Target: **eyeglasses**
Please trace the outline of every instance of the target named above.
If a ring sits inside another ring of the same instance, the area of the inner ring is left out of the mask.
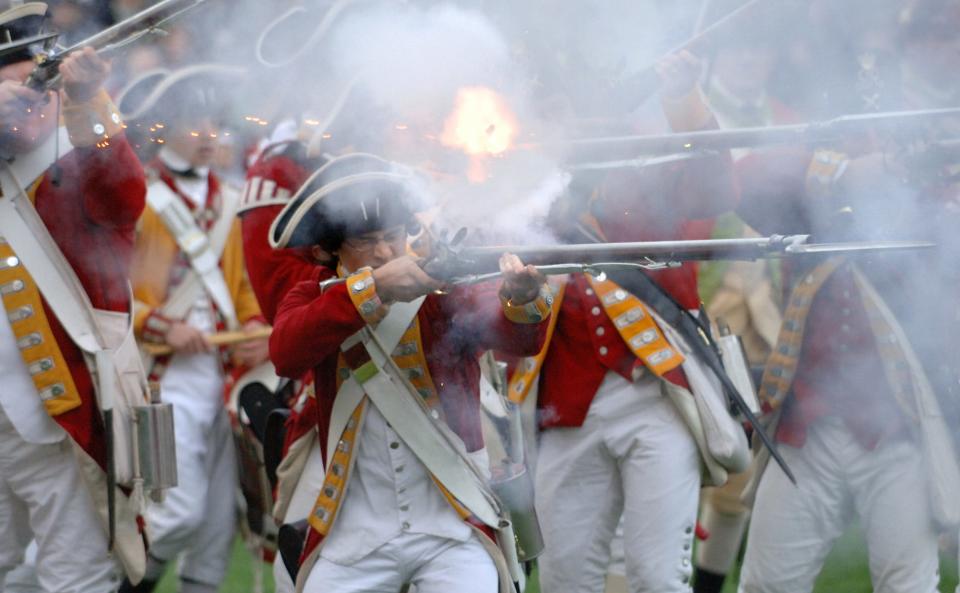
[[[383,242],[390,246],[397,246],[405,242],[407,236],[405,227],[401,226],[386,231],[367,233],[357,237],[351,237],[344,240],[343,244],[352,250],[359,253],[369,253],[375,250],[380,243]]]

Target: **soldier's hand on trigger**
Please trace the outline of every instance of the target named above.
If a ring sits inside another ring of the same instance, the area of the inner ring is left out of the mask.
[[[258,366],[264,362],[269,358],[269,342],[268,338],[260,338],[262,339],[250,340],[237,344],[234,349],[234,356],[238,364],[251,368]],[[251,332],[261,328],[268,327],[263,323],[256,320],[250,320],[245,323],[241,329],[245,332]]]
[[[528,303],[537,298],[546,279],[533,265],[524,265],[520,259],[514,254],[507,253],[500,257],[499,266],[504,278],[501,292],[512,304],[521,305]]]
[[[110,64],[99,56],[92,48],[87,47],[66,57],[60,66],[59,71],[62,77],[64,91],[71,101],[78,102],[84,102],[92,98],[100,89],[110,73]]]
[[[185,323],[180,322],[176,322],[172,324],[165,337],[165,341],[176,353],[193,354],[203,353],[211,351],[212,347],[206,340],[203,333],[196,328]]]
[[[408,302],[441,288],[443,283],[427,275],[419,265],[418,260],[408,255],[404,255],[388,262],[382,266],[373,270],[372,274],[374,279],[377,293],[382,302],[386,303],[395,301]]]
[[[702,71],[702,65],[700,60],[687,50],[683,50],[676,53],[665,56],[655,64],[654,69],[661,81],[661,93],[670,99],[680,99],[692,91],[698,82]]]

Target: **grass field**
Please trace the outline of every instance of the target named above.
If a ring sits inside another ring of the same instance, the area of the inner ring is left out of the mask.
[[[829,557],[822,573],[817,581],[815,593],[868,593],[872,591],[869,579],[866,548],[859,533],[855,530],[850,530],[838,543]],[[251,557],[238,541],[234,547],[231,563],[226,581],[221,589],[222,593],[251,593],[255,590],[253,584],[254,572]],[[958,580],[956,559],[943,558],[942,562],[941,593],[954,593]],[[161,583],[158,589],[159,593],[177,593],[176,580],[171,570]],[[274,593],[271,569],[265,565],[264,569],[265,579],[264,593]],[[729,580],[723,593],[736,593],[736,578]],[[526,588],[526,593],[539,593],[539,589],[534,582]]]

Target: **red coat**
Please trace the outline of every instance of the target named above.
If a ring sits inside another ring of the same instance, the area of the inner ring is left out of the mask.
[[[712,218],[735,207],[737,200],[732,161],[728,153],[714,156],[643,168],[621,170],[608,176],[602,183],[591,209],[606,239],[613,241],[650,241],[708,239],[712,228]],[[596,296],[587,292],[589,285],[582,277],[574,277],[567,288],[554,335],[540,375],[538,398],[541,428],[580,426],[607,371],[612,370],[630,378],[630,369],[641,364],[620,337]],[[652,278],[686,309],[698,309],[700,305],[697,283],[696,263],[688,263],[678,267],[649,273]],[[670,374],[669,379],[681,384],[685,382],[681,370]],[[701,129],[717,129],[716,121],[711,118]],[[600,347],[608,349],[606,354],[600,355]],[[592,314],[595,306],[600,315]],[[674,123],[674,129],[684,128]],[[602,326],[603,336],[597,333]]]
[[[271,225],[284,206],[284,199],[289,200],[311,173],[317,164],[296,152],[297,145],[285,144],[267,148],[258,160],[248,170],[243,202],[240,214],[244,253],[248,275],[262,311],[268,322],[272,323],[281,300],[297,283],[307,280],[318,281],[333,274],[329,269],[316,264],[303,249],[273,249],[269,243],[269,231]]]
[[[850,269],[844,265],[825,282],[811,305],[791,395],[786,401],[777,434],[777,440],[795,446],[803,446],[807,429],[814,421],[828,414],[842,418],[861,444],[871,449],[883,435],[894,433],[904,429],[904,421],[887,379],[869,320]],[[740,215],[752,227],[765,234],[794,234],[817,233],[830,218],[826,213],[837,208],[837,204],[823,204],[806,193],[805,181],[811,154],[804,150],[785,149],[753,153],[737,163],[742,191]],[[784,266],[784,287],[790,287],[805,276],[807,270],[798,262],[786,262]]]
[[[314,262],[307,251],[293,248],[273,249],[269,242],[270,227],[283,208],[285,201],[290,199],[319,164],[304,156],[305,147],[298,143],[284,143],[267,148],[248,170],[240,215],[244,255],[249,279],[262,311],[268,323],[272,324],[281,301],[294,286],[303,281],[316,283],[334,275],[333,271]],[[309,397],[302,407],[294,409],[287,421],[284,451],[288,450],[291,444],[308,432],[316,423],[316,401]],[[300,377],[309,383],[309,372]]]
[[[103,148],[79,147],[59,159],[60,183],[55,185],[48,170],[36,192],[36,208],[47,228],[73,268],[95,308],[121,312],[130,311],[128,280],[133,249],[135,225],[145,205],[145,180],[141,164],[121,133],[111,137],[109,145]],[[53,417],[76,442],[104,468],[106,458],[101,417],[97,406],[92,381],[81,350],[75,345],[47,305],[43,304],[58,345],[68,365],[82,400],[82,406]]]
[[[438,392],[440,404],[448,425],[463,440],[468,451],[475,451],[483,446],[479,397],[479,355],[488,350],[498,350],[517,356],[533,355],[542,347],[547,325],[546,321],[534,324],[516,324],[506,318],[495,285],[489,283],[455,290],[444,296],[428,295],[418,313],[421,342],[429,374]],[[321,452],[325,456],[332,410],[337,391],[337,362],[341,344],[364,326],[365,322],[350,297],[345,284],[336,285],[323,293],[316,282],[304,282],[297,285],[285,298],[278,312],[270,342],[271,357],[279,374],[296,378],[312,368],[315,380],[318,436]],[[308,557],[323,540],[317,530],[310,530],[302,559]]]
[[[519,356],[534,355],[542,345],[547,324],[514,324],[504,316],[495,285],[489,283],[466,288],[459,288],[444,296],[429,295],[418,313],[423,347],[431,377],[438,390],[442,408],[451,427],[465,442],[468,450],[473,451],[483,446],[480,419],[478,358],[485,350],[496,350]],[[304,282],[297,285],[285,298],[278,312],[270,342],[271,358],[281,376],[298,377],[310,369],[314,369],[316,398],[320,413],[318,426],[321,447],[326,448],[328,423],[336,393],[336,367],[340,344],[364,326],[365,322],[349,297],[345,284],[336,285],[322,294],[316,282]]]

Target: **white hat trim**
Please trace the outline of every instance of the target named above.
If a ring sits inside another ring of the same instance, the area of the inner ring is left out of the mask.
[[[48,8],[46,3],[40,2],[28,2],[17,6],[13,6],[0,14],[0,25],[4,25],[24,17],[33,16],[41,16],[46,14]]]
[[[140,118],[150,111],[170,88],[174,85],[189,77],[208,74],[217,74],[241,77],[248,72],[244,68],[219,64],[199,64],[177,70],[172,72],[151,91],[144,100],[140,107],[132,112],[122,114],[125,120],[135,120]],[[158,73],[159,71],[145,73],[140,79],[144,79],[149,75]]]
[[[296,203],[295,199],[290,202],[272,222],[269,234],[270,243],[273,248],[284,248],[289,242],[296,228],[306,212],[310,210],[324,197],[343,188],[371,181],[393,181],[399,183],[406,183],[412,179],[412,175],[381,172],[365,172],[341,178],[323,186],[300,203]],[[274,240],[279,222],[283,219],[287,208],[296,208],[279,239]]]

